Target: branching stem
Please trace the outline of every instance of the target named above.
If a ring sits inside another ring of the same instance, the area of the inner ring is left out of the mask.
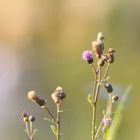
[[[51,117],[55,122],[57,125],[57,121],[53,115],[50,111],[47,106],[44,106],[45,109]]]

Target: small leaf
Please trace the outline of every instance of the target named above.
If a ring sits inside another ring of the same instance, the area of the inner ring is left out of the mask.
[[[93,105],[92,100],[92,96],[93,95],[89,94],[88,93],[87,100],[90,104],[92,107]]]
[[[61,113],[63,113],[63,110],[58,111]]]
[[[55,126],[54,125],[50,125],[50,127],[52,131],[54,134],[55,135],[57,135],[57,130]]]
[[[55,124],[54,119],[44,118],[42,118],[50,123],[54,124],[54,122]]]

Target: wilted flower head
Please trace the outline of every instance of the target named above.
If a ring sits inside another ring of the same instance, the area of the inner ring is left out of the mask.
[[[90,64],[93,62],[93,55],[92,51],[88,50],[87,50],[83,52],[82,55],[83,60],[84,60]]]
[[[52,100],[53,98],[54,103],[58,104],[59,103],[64,99],[66,95],[65,94],[62,87],[58,86],[54,92],[54,93],[51,94]]]
[[[109,48],[108,52],[107,56],[108,54],[108,61],[109,63],[113,63],[114,61],[114,56],[115,50],[113,48]]]
[[[97,35],[97,40],[92,42],[92,50],[94,54],[95,54],[97,58],[101,58],[102,54],[103,54],[104,46],[104,37],[102,33],[100,31]]]
[[[33,90],[31,91],[29,91],[27,95],[27,98],[30,100],[34,101],[38,98],[35,91]]]

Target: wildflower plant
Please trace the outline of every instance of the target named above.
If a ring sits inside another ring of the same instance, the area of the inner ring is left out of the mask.
[[[119,125],[118,121],[119,119],[118,115],[112,115],[112,108],[113,104],[120,98],[116,95],[113,95],[113,87],[111,83],[109,81],[109,73],[110,67],[114,62],[114,57],[115,51],[113,48],[109,48],[107,52],[108,53],[104,53],[105,47],[103,33],[99,32],[96,40],[92,42],[92,48],[91,50],[87,50],[82,53],[82,57],[85,62],[91,66],[91,69],[93,73],[93,93],[88,95],[87,100],[91,106],[92,110],[91,121],[92,119],[91,128],[91,140],[99,140],[100,138],[103,140],[113,140],[112,137],[116,135],[115,128],[117,131],[117,129]],[[61,140],[62,136],[61,131],[61,114],[63,111],[61,110],[62,102],[66,95],[62,87],[58,86],[51,95],[51,97],[56,106],[56,114],[54,115],[48,106],[48,101],[42,97],[38,96],[36,92],[32,90],[27,93],[27,98],[31,101],[35,103],[42,109],[46,110],[49,116],[49,117],[45,118],[49,123],[52,131],[56,138],[56,140]],[[108,97],[106,108],[104,112],[103,111],[103,116],[99,124],[97,124],[97,108],[99,97],[101,87],[104,87],[107,93]],[[33,140],[35,134],[37,129],[33,129],[33,122],[35,121],[35,117],[31,115],[29,115],[25,112],[22,112],[22,118],[25,124],[25,131],[27,134],[30,140]],[[122,108],[123,108],[121,104],[120,105],[117,112],[121,112]],[[110,127],[113,126],[111,131]],[[113,124],[113,120],[114,118],[114,122]]]
[[[96,40],[92,42],[92,48],[91,50],[87,50],[82,53],[82,56],[83,60],[87,62],[90,66],[94,76],[93,79],[94,79],[93,86],[93,93],[88,95],[87,99],[90,104],[92,108],[92,115],[91,140],[97,140],[99,137],[99,133],[101,129],[103,133],[102,138],[104,138],[104,135],[109,132],[110,125],[112,124],[112,106],[114,102],[118,100],[118,96],[113,96],[113,89],[112,84],[108,83],[109,79],[109,75],[108,77],[110,66],[114,61],[114,55],[115,51],[113,48],[109,48],[107,53],[104,53],[105,46],[104,43],[104,37],[102,33],[100,32],[99,32]],[[108,99],[107,104],[106,111],[104,111],[103,117],[99,125],[98,125],[96,120],[97,116],[97,104],[99,97],[101,86],[104,86],[108,95]],[[105,67],[104,69],[102,68]]]
[[[38,94],[34,91],[29,91],[27,94],[27,98],[31,101],[35,103],[43,109],[46,110],[49,116],[49,118],[45,118],[46,121],[47,119],[48,123],[49,121],[50,127],[53,133],[56,137],[56,140],[60,140],[61,138],[61,114],[63,111],[61,109],[62,100],[64,99],[66,95],[65,94],[62,87],[58,86],[55,90],[51,95],[52,99],[56,105],[56,115],[52,114],[52,113],[47,104],[47,100],[37,95]],[[30,140],[33,140],[33,137],[36,131],[36,128],[34,131],[32,128],[32,122],[35,121],[35,116],[34,118],[31,114],[31,116],[28,116],[27,113],[23,112],[22,115],[22,117],[24,121],[26,128],[25,126],[25,130]]]
[[[38,129],[33,129],[33,122],[35,121],[35,117],[33,115],[29,115],[25,112],[22,112],[21,115],[23,120],[25,124],[25,132],[26,132],[29,139],[29,140],[33,140],[33,138],[37,130]]]

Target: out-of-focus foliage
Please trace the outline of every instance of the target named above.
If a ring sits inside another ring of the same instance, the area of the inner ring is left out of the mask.
[[[54,105],[50,97],[50,95],[57,85],[63,86],[66,93],[67,93],[67,97],[63,105],[63,134],[63,139],[71,140],[82,139],[80,140],[90,139],[90,112],[89,105],[86,100],[87,95],[92,91],[91,87],[92,79],[88,66],[82,61],[81,54],[84,49],[91,48],[91,41],[96,38],[96,34],[100,31],[105,35],[105,48],[112,47],[116,50],[115,62],[111,67],[110,79],[113,81],[115,88],[115,92],[121,96],[124,87],[131,83],[133,84],[133,92],[129,95],[127,105],[123,113],[122,122],[118,131],[117,136],[119,140],[130,140],[132,139],[139,140],[140,134],[139,120],[140,114],[137,108],[140,104],[139,99],[139,73],[140,69],[139,64],[140,54],[139,56],[140,48],[139,46],[140,42],[139,35],[140,37],[140,20],[139,16],[140,12],[140,2],[136,0],[112,1],[72,0],[68,1],[61,0],[57,1],[51,0],[44,1],[32,0],[15,0],[11,1],[5,0],[0,2],[0,77],[0,107],[1,111],[0,116],[0,139],[5,140],[19,140],[26,139],[26,135],[24,132],[24,127],[19,114],[22,110],[26,110],[32,114],[35,114],[36,120],[35,128],[39,129],[35,138],[43,140],[48,139],[54,140],[54,138],[47,124],[43,119],[47,115],[36,106],[35,106],[26,99],[26,93],[30,90],[35,90],[44,97],[47,98],[49,106],[53,108]],[[102,93],[100,102],[99,113],[102,118],[102,108],[105,102],[104,93]]]

